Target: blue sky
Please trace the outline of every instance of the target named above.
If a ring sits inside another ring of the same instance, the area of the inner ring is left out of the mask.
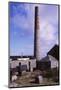
[[[39,8],[39,21],[40,37],[40,46],[41,46],[40,50],[40,54],[41,58],[45,56],[46,56],[47,52],[56,44],[58,44],[58,31],[59,33],[58,28],[58,5],[50,5],[38,4],[34,4],[18,3],[13,3],[15,2],[11,3],[13,2],[9,3],[9,14],[10,22],[9,20],[10,24],[10,55],[34,55],[34,12],[35,14],[34,10],[35,6],[38,6]]]

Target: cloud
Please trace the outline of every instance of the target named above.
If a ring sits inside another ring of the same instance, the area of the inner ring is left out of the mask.
[[[56,31],[54,26],[51,24],[48,23],[50,22],[45,21],[42,26],[40,23],[40,37],[43,38],[45,38],[43,39],[49,41],[50,40],[54,40],[55,39],[55,35]]]
[[[43,21],[39,20],[41,21],[40,24],[40,44],[41,48],[40,52],[41,54],[41,58],[47,55],[47,53],[54,45],[58,43],[58,28],[57,30],[55,26],[53,26],[53,23],[52,25],[49,21],[48,22],[46,18],[45,21]],[[41,24],[41,22],[42,22],[42,23]]]

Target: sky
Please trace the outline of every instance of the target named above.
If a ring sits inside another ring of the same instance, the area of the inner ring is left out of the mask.
[[[26,3],[10,2],[9,5],[9,24],[10,40],[10,55],[14,56],[19,55],[19,56],[23,55],[26,56],[30,56],[28,55],[33,56],[34,54],[34,22],[35,16],[34,18],[35,14],[35,6],[38,6],[39,10],[38,15],[39,13],[39,21],[40,37],[40,47],[41,45],[40,52],[40,56],[41,58],[46,56],[48,51],[56,44],[59,44],[58,39],[58,32],[59,34],[58,25],[58,5],[54,5],[40,4],[34,4]]]

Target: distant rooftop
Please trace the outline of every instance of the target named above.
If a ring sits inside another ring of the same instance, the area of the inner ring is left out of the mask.
[[[26,58],[35,59],[34,56],[10,56],[10,59],[15,60],[17,60],[19,58]]]

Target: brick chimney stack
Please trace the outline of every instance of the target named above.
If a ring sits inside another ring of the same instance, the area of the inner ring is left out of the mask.
[[[39,21],[38,8],[36,5],[35,10],[35,37],[34,41],[35,39],[34,43],[35,47],[34,48],[34,54],[36,58],[37,61],[41,60],[40,59],[40,34]]]

